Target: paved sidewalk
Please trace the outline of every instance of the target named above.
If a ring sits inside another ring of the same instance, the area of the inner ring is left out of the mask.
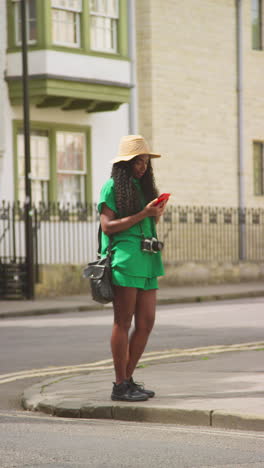
[[[256,297],[264,297],[264,282],[244,282],[246,283],[210,285],[207,286],[203,285],[167,287],[162,287],[158,292],[158,304],[170,304],[207,301]],[[46,314],[95,310],[110,306],[104,306],[97,303],[92,300],[91,295],[79,295],[51,298],[31,300],[20,300],[0,301],[0,318],[23,316],[38,315]]]
[[[145,402],[136,403],[114,402],[110,399],[113,376],[113,368],[104,369],[98,364],[98,370],[87,370],[83,373],[55,376],[26,390],[23,396],[22,402],[25,409],[36,410],[58,416],[74,418],[96,418],[205,426],[244,430],[264,431],[264,342],[254,345],[246,345],[226,347],[208,347],[206,355],[197,349],[196,355],[192,352],[184,356],[184,349],[162,361],[158,355],[151,363],[147,362],[144,368],[138,368],[135,373],[135,380],[144,381],[147,387],[155,390],[157,396]]]

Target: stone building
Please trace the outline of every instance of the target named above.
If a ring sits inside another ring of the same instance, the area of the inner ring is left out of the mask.
[[[264,69],[263,0],[137,0],[136,5],[137,39],[138,103],[139,130],[147,137],[155,151],[162,151],[164,158],[156,162],[158,183],[162,191],[172,192],[175,203],[182,205],[195,205],[263,207],[264,194],[263,157],[264,125],[264,92],[263,83]]]

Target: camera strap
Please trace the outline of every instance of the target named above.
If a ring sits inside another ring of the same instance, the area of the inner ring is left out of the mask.
[[[154,218],[152,217],[151,216],[150,220],[152,227],[151,225],[152,229],[152,237],[156,237],[157,235],[154,222]],[[142,236],[142,238],[146,238],[146,237],[143,230],[142,222],[139,223]]]

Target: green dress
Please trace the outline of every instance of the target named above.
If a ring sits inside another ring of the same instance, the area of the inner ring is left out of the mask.
[[[147,217],[139,223],[124,231],[114,234],[112,238],[112,280],[115,285],[140,288],[145,290],[158,288],[157,277],[164,275],[164,270],[160,252],[156,253],[145,252],[141,250],[142,231],[145,237],[156,237],[155,220],[151,217]],[[102,188],[98,205],[99,214],[101,213],[104,203],[118,215],[115,198],[114,178],[110,178]],[[109,237],[102,232],[102,247],[101,251],[102,257],[106,255],[107,248],[109,244]],[[143,193],[138,179],[133,179],[133,181],[139,191],[142,205],[146,205]]]

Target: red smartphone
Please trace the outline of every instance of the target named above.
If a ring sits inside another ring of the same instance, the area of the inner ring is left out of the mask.
[[[162,202],[166,200],[168,200],[168,198],[169,198],[171,194],[169,193],[162,193],[158,198],[158,199],[154,205],[155,206],[156,206]]]

